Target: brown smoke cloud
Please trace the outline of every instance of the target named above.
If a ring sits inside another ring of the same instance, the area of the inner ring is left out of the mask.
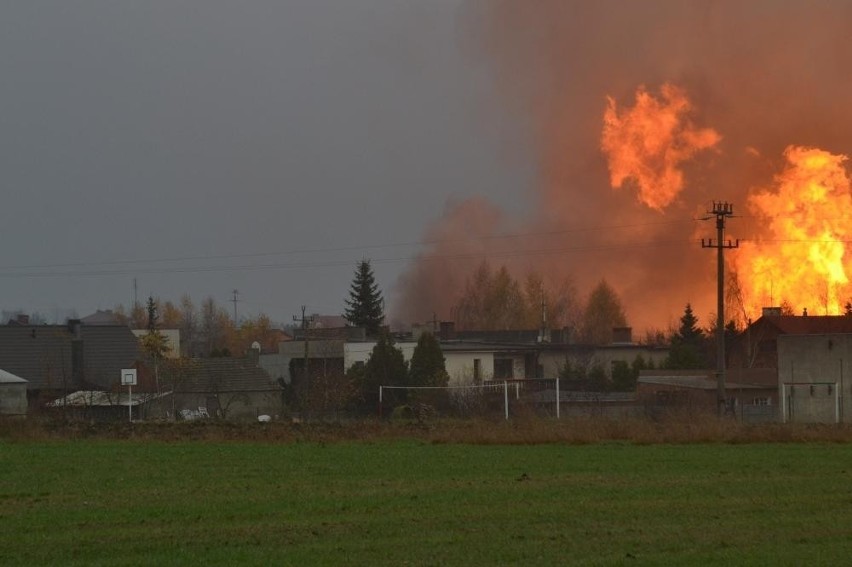
[[[460,23],[492,62],[495,79],[494,97],[506,113],[532,121],[538,185],[528,188],[533,213],[517,219],[480,199],[451,205],[427,232],[423,252],[398,281],[393,316],[402,321],[452,318],[451,307],[470,272],[484,256],[520,275],[532,268],[551,278],[570,276],[586,292],[603,277],[621,294],[633,327],[665,326],[677,318],[688,300],[705,323],[714,306],[715,266],[712,252],[701,249],[695,238],[714,236],[712,224],[691,221],[714,200],[730,200],[739,216],[728,223],[730,237],[755,238],[766,232],[765,219],[748,216],[747,197],[754,186],[765,186],[785,166],[784,149],[791,145],[822,148],[834,154],[852,155],[852,44],[847,40],[852,4],[844,2],[709,1],[653,1],[486,0],[467,4]],[[620,106],[632,106],[639,86],[657,93],[664,84],[676,85],[690,99],[689,120],[722,136],[712,151],[702,151],[681,162],[683,188],[668,202],[655,209],[639,203],[635,189],[612,190],[607,162],[600,148],[608,96]]]

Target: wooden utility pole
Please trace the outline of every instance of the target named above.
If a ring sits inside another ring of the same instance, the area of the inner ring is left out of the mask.
[[[726,404],[726,397],[725,374],[726,373],[724,319],[724,250],[738,248],[739,241],[724,240],[725,218],[733,216],[733,205],[726,202],[713,202],[713,209],[707,212],[708,216],[703,219],[708,220],[716,216],[717,239],[702,239],[702,248],[715,248],[717,252],[717,319],[716,330],[717,352],[717,394],[718,412],[720,417],[725,416]]]
[[[302,305],[301,310],[302,314],[300,318],[293,316],[294,322],[300,323],[303,331],[304,349],[303,375],[307,381],[308,374],[309,350],[309,342],[308,333],[309,325],[314,320],[313,316],[306,317],[306,306]]]
[[[239,290],[235,289],[232,292],[233,296],[231,302],[233,303],[234,309],[234,322],[235,328],[238,327],[237,310],[238,295],[238,291]]]

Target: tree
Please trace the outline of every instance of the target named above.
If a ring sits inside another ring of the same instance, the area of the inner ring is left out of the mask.
[[[395,346],[392,338],[386,333],[381,333],[377,343],[372,350],[369,358],[366,363],[359,387],[362,399],[368,407],[375,407],[378,402],[378,394],[379,386],[405,386],[407,381],[407,366],[402,352]]]
[[[175,329],[180,328],[182,316],[181,310],[171,301],[165,301],[162,305],[161,309],[157,308],[161,311],[162,325],[167,329]]]
[[[169,350],[168,337],[159,332],[158,325],[158,318],[159,320],[157,305],[153,297],[149,296],[147,304],[147,316],[148,320],[147,324],[148,332],[142,337],[142,344],[143,348],[153,361],[155,373],[155,380],[157,391],[160,392],[159,367],[160,361]]]
[[[670,352],[665,363],[665,368],[676,369],[695,369],[706,368],[708,364],[706,353],[706,338],[697,324],[698,320],[692,310],[691,305],[687,303],[680,321],[679,330],[672,335]]]
[[[613,328],[627,326],[627,321],[621,301],[617,294],[604,279],[591,292],[582,315],[581,320],[580,338],[582,342],[592,345],[603,345],[612,343],[612,334]]]
[[[376,282],[369,260],[365,259],[357,264],[354,278],[350,288],[350,295],[346,302],[344,317],[350,325],[365,328],[367,334],[374,336],[378,334],[384,319],[382,295]]]
[[[197,350],[196,344],[198,339],[198,314],[190,296],[188,294],[184,294],[181,299],[180,305],[181,317],[180,331],[181,335],[181,347],[184,356],[192,357],[196,354]]]
[[[445,360],[438,340],[430,333],[423,333],[420,337],[412,355],[408,376],[408,384],[414,386],[446,386],[450,380],[445,365]]]
[[[230,352],[227,348],[226,341],[233,329],[233,323],[226,309],[217,305],[215,301],[211,296],[202,301],[200,317],[200,328],[205,344],[205,354],[210,355],[229,356]]]

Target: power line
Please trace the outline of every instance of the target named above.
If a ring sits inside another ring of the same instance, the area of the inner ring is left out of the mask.
[[[9,266],[0,266],[0,270],[29,270],[86,267],[113,266],[215,260],[224,260],[294,255],[299,254],[314,254],[368,250],[377,249],[464,243],[471,242],[543,237],[582,232],[593,232],[652,226],[680,224],[691,224],[695,219],[690,220],[666,221],[568,228],[550,231],[508,233],[499,235],[476,236],[453,239],[437,239],[412,242],[376,244],[336,247],[293,249],[274,252],[248,253],[225,255],[210,255],[184,256],[146,259],[87,261],[53,264],[36,264]]]
[[[92,277],[146,274],[167,274],[248,271],[281,270],[327,268],[352,265],[351,259],[328,261],[291,263],[250,264],[185,267],[141,267],[113,270],[57,271],[4,273],[0,271],[0,279],[18,279],[56,277]],[[484,258],[508,258],[520,256],[534,256],[603,251],[630,250],[666,246],[689,246],[698,239],[671,241],[659,241],[643,243],[593,245],[504,251],[481,251],[459,254],[433,255],[423,254],[411,256],[372,259],[373,264],[384,264],[417,261],[467,260]]]

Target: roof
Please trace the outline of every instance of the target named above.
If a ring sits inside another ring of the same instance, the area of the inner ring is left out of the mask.
[[[117,314],[110,309],[105,310],[96,310],[96,312],[80,319],[81,322],[86,325],[124,325]]]
[[[310,316],[311,328],[316,329],[337,329],[347,327],[349,325],[345,317],[338,315],[323,315],[315,314]]]
[[[85,324],[80,327],[84,352],[84,365],[83,376],[86,383],[106,387],[120,381],[120,371],[125,368],[133,367],[136,361],[141,358],[141,352],[138,340],[129,328],[125,326],[104,325],[94,326]]]
[[[776,328],[780,334],[795,334],[799,335],[852,333],[852,316],[843,315],[833,316],[763,316],[753,323],[753,326],[768,325]]]
[[[526,344],[496,343],[492,342],[483,342],[472,340],[441,340],[440,345],[442,352],[492,352],[496,353],[503,352],[529,352],[537,350],[536,345]]]
[[[4,370],[0,370],[0,384],[16,384],[20,383],[24,384],[28,383],[28,381],[13,374]]]
[[[638,379],[638,384],[651,384],[671,386],[690,389],[711,390],[716,390],[718,386],[717,380],[705,374],[699,375],[686,375],[657,374],[653,375],[641,375]],[[769,385],[733,383],[728,381],[725,385],[726,390],[763,390],[774,387]]]
[[[84,382],[103,387],[108,387],[119,380],[121,369],[131,367],[139,357],[138,342],[128,327],[111,325],[105,326],[80,324],[77,336],[67,325],[12,325],[0,326],[0,368],[28,381],[30,389],[79,389]]]
[[[182,373],[182,377],[176,381],[175,390],[180,393],[211,393],[277,391],[282,387],[266,371],[248,358],[241,359],[227,358],[209,358],[178,361],[166,361],[163,367],[162,373],[175,372]]]

